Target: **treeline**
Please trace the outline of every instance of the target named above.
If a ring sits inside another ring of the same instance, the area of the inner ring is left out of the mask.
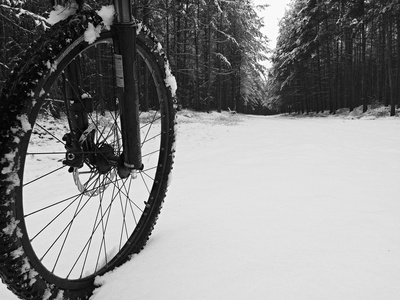
[[[261,63],[267,52],[267,39],[260,31],[262,21],[257,14],[252,0],[137,0],[133,3],[135,16],[149,26],[160,41],[168,55],[173,72],[177,79],[179,88],[177,93],[180,104],[184,107],[200,110],[225,110],[229,108],[241,112],[266,113],[266,92],[265,69]],[[30,43],[43,29],[43,25],[38,18],[28,14],[21,13],[14,7],[19,7],[41,16],[48,8],[48,3],[35,0],[20,1],[0,0],[0,28],[1,32],[0,47],[0,89],[8,73],[13,57]],[[92,7],[109,3],[104,1],[85,1]]]
[[[400,3],[396,0],[339,0],[335,1],[315,0],[293,0],[290,7],[280,24],[280,32],[269,80],[271,96],[270,105],[282,111],[304,112],[329,110],[333,113],[342,108],[352,109],[362,105],[364,113],[370,105],[386,105],[391,107],[391,115],[395,115],[395,110],[400,98]]]

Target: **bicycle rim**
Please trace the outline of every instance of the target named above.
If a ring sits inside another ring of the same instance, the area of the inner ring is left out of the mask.
[[[48,288],[52,286],[55,290],[92,290],[95,276],[103,274],[126,261],[132,253],[137,253],[144,247],[159,214],[168,184],[168,176],[172,166],[174,135],[174,116],[171,92],[165,85],[165,62],[162,55],[153,51],[157,44],[146,31],[139,34],[137,44],[141,77],[139,82],[142,110],[140,114],[142,152],[144,169],[133,176],[122,178],[118,175],[117,168],[107,163],[108,156],[119,156],[122,152],[121,129],[119,121],[118,100],[115,92],[113,50],[110,34],[105,32],[92,44],[87,44],[82,36],[78,38],[51,63],[49,75],[40,78],[34,91],[35,95],[28,119],[33,129],[23,136],[18,144],[15,161],[19,162],[18,174],[21,182],[19,187],[15,187],[15,204],[12,209],[17,225],[18,248],[13,250],[14,259],[26,257],[29,267],[28,283],[34,287],[36,280],[45,282]],[[66,154],[64,135],[70,131],[68,113],[71,109],[65,100],[63,89],[67,84],[83,99],[91,99],[91,109],[87,112],[89,124],[88,134],[96,145],[87,156],[82,168],[70,168],[62,163]],[[64,70],[74,59],[79,59],[82,71],[83,86],[76,87],[66,79]]]

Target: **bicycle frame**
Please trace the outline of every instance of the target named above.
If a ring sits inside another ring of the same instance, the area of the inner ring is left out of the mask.
[[[117,85],[120,116],[122,137],[123,153],[122,157],[116,158],[118,165],[118,173],[122,178],[126,178],[136,170],[143,170],[141,152],[140,123],[139,116],[139,104],[137,70],[136,35],[136,25],[132,15],[132,8],[130,0],[113,0],[116,16],[111,32],[113,40],[115,54],[114,54],[116,85]],[[87,117],[83,111],[87,112],[86,108],[82,108],[80,113],[76,111],[72,112],[75,122],[70,123],[72,134],[71,136],[74,147],[69,164],[70,166],[79,167],[83,162],[81,156],[77,157],[76,153],[82,152],[82,149],[76,149],[81,134],[87,129]],[[76,72],[71,72],[68,79],[74,82],[78,82],[83,79],[75,77]],[[54,5],[61,5],[65,4],[65,0],[55,0]],[[72,65],[72,69],[77,68]],[[77,83],[76,86],[81,86]]]

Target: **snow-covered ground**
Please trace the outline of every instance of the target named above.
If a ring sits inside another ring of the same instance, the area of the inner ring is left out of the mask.
[[[400,300],[400,121],[399,117],[376,118],[374,114],[346,113],[341,116],[313,117],[277,116],[264,117],[212,113],[208,114],[180,111],[177,152],[173,173],[173,179],[160,219],[145,250],[118,269],[98,279],[101,286],[90,300],[130,300],[263,299],[286,300],[338,299],[353,300]],[[18,299],[0,285],[0,300]]]

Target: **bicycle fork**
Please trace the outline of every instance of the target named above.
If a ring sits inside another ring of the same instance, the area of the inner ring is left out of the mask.
[[[85,152],[89,153],[95,151],[99,153],[98,157],[93,161],[94,165],[98,168],[100,174],[104,174],[110,170],[111,166],[116,166],[118,173],[121,178],[126,178],[131,175],[135,176],[137,170],[143,170],[141,151],[140,125],[139,112],[139,101],[137,67],[136,36],[136,26],[132,17],[132,12],[130,1],[127,1],[116,1],[116,8],[117,20],[116,24],[112,26],[112,32],[114,47],[114,55],[116,83],[121,125],[122,145],[123,150],[120,156],[115,156],[113,150],[105,146],[97,149],[94,145],[90,134],[92,130],[89,126],[87,114],[93,111],[93,108],[89,109],[87,103],[91,103],[92,99],[83,99],[80,95],[80,91],[72,91],[72,86],[81,86],[82,80],[79,75],[79,62],[77,61],[71,64],[68,69],[66,80],[73,83],[68,85],[67,92],[67,99],[71,98],[73,102],[79,103],[75,105],[67,105],[70,107],[69,116],[71,131],[62,138],[66,141],[67,154],[64,163],[69,166],[71,171],[75,168],[79,168],[83,166],[85,158]],[[75,95],[78,101],[73,101],[74,97],[68,95]],[[65,100],[70,104],[71,100]]]
[[[126,177],[133,172],[143,169],[141,153],[140,123],[139,116],[139,100],[137,70],[136,34],[136,28],[132,14],[132,10],[130,1],[116,1],[116,8],[117,22],[113,27],[114,47],[115,55],[114,53],[116,83],[118,91],[121,127],[122,135],[123,154],[121,158],[123,165],[120,164],[118,169],[120,177]]]

